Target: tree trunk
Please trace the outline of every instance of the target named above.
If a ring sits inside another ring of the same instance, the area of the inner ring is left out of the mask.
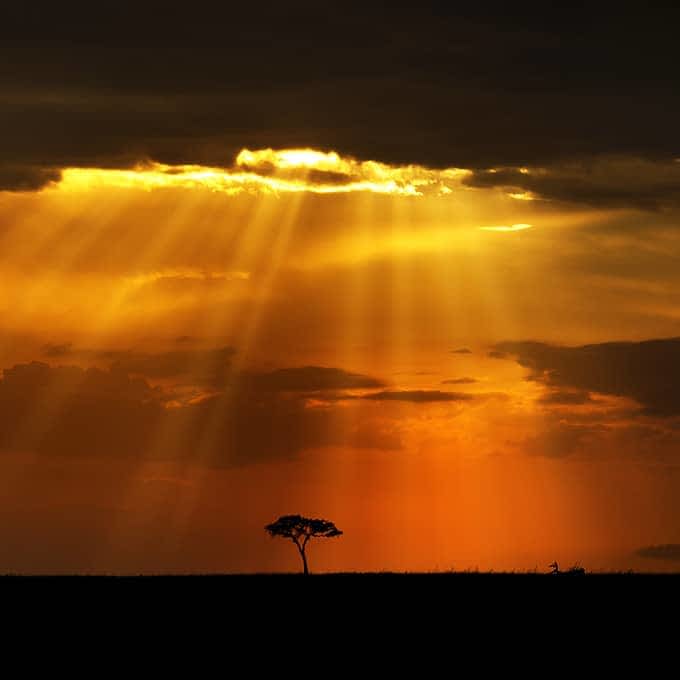
[[[303,563],[304,571],[304,575],[309,575],[308,565],[304,548],[299,548],[299,550]]]

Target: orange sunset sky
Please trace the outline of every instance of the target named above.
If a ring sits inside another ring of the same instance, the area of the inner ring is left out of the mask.
[[[225,39],[200,23],[152,14],[73,23],[61,14],[32,34],[20,9],[4,29],[14,68],[3,72],[0,151],[0,573],[177,573],[294,571],[300,561],[288,543],[269,539],[262,528],[281,514],[331,518],[345,534],[339,540],[314,542],[308,550],[312,571],[545,569],[552,560],[599,570],[673,571],[680,565],[680,204],[680,154],[671,115],[680,106],[667,87],[663,20],[649,29],[645,69],[629,56],[624,43],[641,17],[615,24],[593,15],[563,22],[500,16],[493,23],[434,4],[413,14],[368,14],[359,22],[309,13],[286,16],[295,37],[282,39],[278,14],[263,20],[237,13]],[[635,107],[642,96],[656,117]]]

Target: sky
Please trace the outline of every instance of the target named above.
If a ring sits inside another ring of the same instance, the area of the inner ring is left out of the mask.
[[[284,514],[332,519],[344,534],[309,544],[311,571],[531,570],[579,563],[590,570],[677,571],[680,567],[680,97],[676,85],[678,9],[594,10],[583,3],[493,15],[440,3],[258,5],[195,11],[139,2],[133,11],[105,2],[86,13],[66,6],[3,9],[0,45],[0,573],[226,573],[300,570],[299,558],[290,542],[269,538],[263,527]]]

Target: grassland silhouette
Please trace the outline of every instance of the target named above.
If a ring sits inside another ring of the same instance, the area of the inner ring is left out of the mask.
[[[265,526],[265,531],[272,537],[281,537],[291,540],[297,548],[303,567],[303,575],[308,576],[310,572],[306,552],[307,545],[312,538],[333,538],[344,534],[331,520],[308,518],[297,514],[280,516],[277,520]],[[560,571],[559,564],[555,561],[549,565],[551,575],[586,575],[586,570],[577,563],[565,571]]]

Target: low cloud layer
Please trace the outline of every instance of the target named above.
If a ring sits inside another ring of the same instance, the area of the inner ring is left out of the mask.
[[[635,554],[638,557],[655,560],[668,561],[680,561],[680,544],[662,544],[658,545],[655,545],[643,547],[637,550]]]
[[[231,360],[235,351],[228,346],[221,349],[197,351],[172,351],[153,354],[129,353],[124,352],[116,353],[109,353],[107,358],[112,361],[112,368],[126,373],[144,376],[148,378],[179,378],[192,383],[216,385],[223,385],[229,376]]]
[[[680,162],[676,159],[660,161],[629,157],[607,157],[586,159],[565,164],[558,164],[544,168],[499,168],[476,171],[462,180],[469,186],[480,188],[500,188],[509,193],[526,197],[571,203],[602,208],[634,208],[644,210],[658,210],[662,208],[677,207],[680,202]]]
[[[548,405],[565,406],[570,406],[587,404],[593,401],[588,392],[584,391],[568,391],[559,390],[555,391],[549,391],[539,399],[539,403]]]
[[[384,391],[366,394],[361,398],[378,401],[400,401],[417,403],[465,401],[471,399],[471,395],[462,393],[452,392],[444,392],[436,390],[396,390],[392,391]]]
[[[110,367],[106,369],[71,366],[53,366],[37,361],[4,369],[0,383],[0,450],[72,455],[102,455],[112,457],[143,456],[191,460],[222,466],[293,457],[308,448],[331,445],[396,448],[400,446],[398,434],[378,427],[370,437],[367,423],[360,429],[339,426],[341,414],[330,408],[309,408],[306,403],[311,394],[332,390],[381,387],[383,381],[337,368],[308,366],[257,373],[229,374],[229,384],[215,366],[228,367],[232,349],[209,350],[123,356],[115,352],[109,353]],[[198,398],[177,400],[176,387],[191,379]],[[47,353],[62,359],[70,346],[47,346]],[[167,387],[153,387],[148,380],[174,378],[177,382]],[[402,397],[421,402],[423,394],[405,392]],[[223,391],[200,394],[201,387],[218,387]]]
[[[103,363],[110,367],[113,372],[138,376],[153,380],[164,380],[171,379],[180,383],[218,387],[224,385],[232,375],[231,364],[235,349],[228,347],[213,349],[187,349],[156,352],[143,352],[131,350],[92,350],[75,348],[72,343],[49,343],[43,346],[44,357],[54,360],[74,362]],[[186,345],[190,339],[177,343]]]
[[[7,451],[29,451],[78,455],[101,454],[116,456],[139,455],[148,447],[155,429],[165,416],[162,392],[139,378],[132,378],[118,370],[83,369],[78,367],[52,367],[38,361],[5,369],[0,384],[0,449]]]
[[[571,389],[627,397],[638,402],[647,414],[661,416],[680,416],[680,337],[636,342],[615,342],[572,347],[566,347],[537,342],[506,342],[497,346],[496,353],[511,355],[521,365],[530,369],[530,378],[556,389]]]
[[[249,377],[249,381],[260,390],[267,391],[311,392],[316,391],[382,387],[385,383],[369,376],[349,372],[336,368],[312,366],[305,367],[280,369],[265,373],[253,374]]]

